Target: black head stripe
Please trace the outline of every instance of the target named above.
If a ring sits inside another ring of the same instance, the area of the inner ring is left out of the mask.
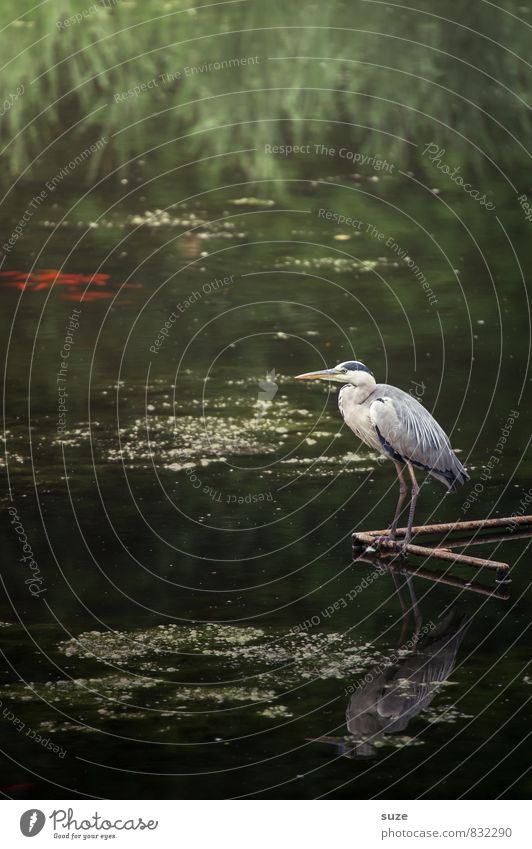
[[[361,362],[357,361],[350,361],[346,362],[340,363],[341,367],[342,367],[352,371],[361,371],[369,373],[373,376],[373,374],[369,368]]]

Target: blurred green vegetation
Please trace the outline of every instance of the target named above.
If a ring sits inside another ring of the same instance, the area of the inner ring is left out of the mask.
[[[239,0],[207,6],[200,0],[115,0],[54,0],[37,5],[27,0],[4,0],[1,37],[3,114],[0,127],[4,179],[33,172],[48,157],[82,149],[103,134],[111,140],[89,163],[88,180],[143,158],[155,174],[198,158],[218,157],[205,170],[261,179],[295,170],[298,175],[313,172],[312,157],[284,158],[264,155],[264,144],[348,144],[353,148],[390,159],[399,167],[423,167],[435,171],[420,153],[431,140],[452,149],[454,163],[481,171],[493,157],[502,169],[517,169],[528,163],[526,144],[530,128],[531,67],[527,60],[530,36],[530,5],[506,1],[501,9],[483,2],[420,0],[415,10],[375,0],[330,0],[326,3]],[[154,80],[149,89],[123,97],[116,97]],[[220,69],[186,71],[216,62],[225,63]],[[227,62],[245,57],[258,57],[253,63]]]

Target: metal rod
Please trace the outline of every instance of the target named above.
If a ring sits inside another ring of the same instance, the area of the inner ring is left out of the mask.
[[[532,515],[526,516],[504,517],[490,519],[472,520],[461,522],[424,525],[412,527],[412,534],[452,533],[457,530],[465,530],[498,527],[505,525],[512,524],[516,526],[523,525],[532,525]],[[375,535],[386,534],[389,529],[383,529],[364,532]],[[396,534],[405,534],[408,528],[398,528]]]
[[[497,570],[509,570],[509,565],[505,563],[473,557],[466,555],[453,553],[444,549],[434,548],[412,544],[408,544],[401,547],[401,552],[409,553],[415,555],[428,557],[432,557],[437,559],[454,562],[477,567],[482,567]],[[375,544],[376,540],[372,534],[365,532],[358,532],[353,535],[356,540],[371,545]],[[378,541],[378,547],[388,551],[398,551],[397,542],[387,539]]]
[[[478,583],[468,582],[457,577],[436,575],[428,570],[420,568],[407,568],[399,566],[390,565],[390,569],[401,572],[405,572],[414,576],[438,583],[442,583],[454,587],[459,588],[479,594],[487,596],[496,597],[503,600],[509,600],[510,594],[497,588],[491,589]]]
[[[457,588],[483,595],[495,597],[502,600],[509,600],[510,594],[498,588],[492,589],[476,582],[472,582],[456,577],[452,576],[446,572],[442,575],[438,573],[404,564],[398,564],[395,557],[390,561],[382,559],[384,555],[380,554],[378,562],[386,569],[392,573],[405,574],[425,579],[435,583],[442,583]],[[374,565],[377,561],[368,555],[359,557],[355,557],[354,562],[358,561]],[[387,554],[386,557],[392,558],[393,554]]]
[[[460,540],[445,540],[442,547],[446,549],[465,547],[471,545],[475,545],[497,543],[510,541],[508,535],[495,536],[491,535],[487,536],[477,536],[473,538]],[[532,538],[532,530],[526,533],[512,534],[511,540],[528,539]]]

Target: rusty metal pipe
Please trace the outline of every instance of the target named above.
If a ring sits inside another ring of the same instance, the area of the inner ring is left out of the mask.
[[[378,545],[379,549],[386,551],[396,552],[400,551],[414,555],[454,562],[479,568],[481,567],[499,571],[500,570],[504,571],[509,569],[509,565],[505,563],[495,561],[472,557],[468,555],[456,554],[450,551],[439,548],[434,548],[412,544],[408,544],[404,545],[399,549],[396,541],[388,540],[379,540]],[[376,542],[374,535],[375,532],[358,532],[353,535],[353,539],[371,546]]]
[[[399,566],[390,565],[390,568],[399,573],[404,573],[437,583],[442,583],[457,588],[469,591],[486,596],[495,597],[505,601],[510,598],[510,594],[497,588],[493,589],[474,582],[468,582],[460,578],[444,575],[436,575],[428,570],[413,568],[406,568]]]
[[[485,528],[498,527],[510,524],[518,526],[525,525],[532,525],[532,515],[527,516],[503,517],[490,519],[472,520],[462,522],[434,524],[416,526],[412,528],[412,533],[415,534],[452,533],[458,530],[472,530]],[[374,535],[380,535],[388,533],[388,529],[382,529],[365,532]],[[407,528],[399,528],[395,533],[405,535]]]
[[[509,593],[499,588],[491,589],[479,583],[465,580],[461,578],[452,576],[446,572],[442,574],[402,563],[397,563],[397,559],[391,554],[372,556],[365,553],[354,557],[354,562],[363,562],[374,566],[377,564],[388,571],[402,575],[406,574],[414,577],[419,577],[435,583],[442,583],[453,587],[507,601],[511,597]],[[394,558],[386,561],[383,557]]]
[[[532,538],[532,529],[530,532],[517,534],[512,534],[511,538],[507,535],[502,535],[496,536],[492,535],[476,536],[474,538],[455,540],[445,540],[442,546],[445,549],[451,549],[465,547],[472,545],[491,544],[506,542],[510,539],[515,540],[528,539]]]

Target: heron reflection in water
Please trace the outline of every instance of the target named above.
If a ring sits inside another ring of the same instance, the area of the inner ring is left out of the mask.
[[[389,651],[388,665],[381,664],[367,673],[362,683],[348,688],[350,696],[346,711],[347,737],[321,736],[310,741],[336,745],[339,754],[351,758],[376,756],[378,746],[391,741],[391,735],[398,735],[405,731],[410,721],[429,706],[454,669],[458,651],[467,627],[466,617],[452,607],[439,622],[424,625],[416,598],[411,576],[403,577],[390,570],[402,609],[402,630],[398,643],[398,649]],[[413,615],[414,625],[412,636],[406,639],[411,615]]]

